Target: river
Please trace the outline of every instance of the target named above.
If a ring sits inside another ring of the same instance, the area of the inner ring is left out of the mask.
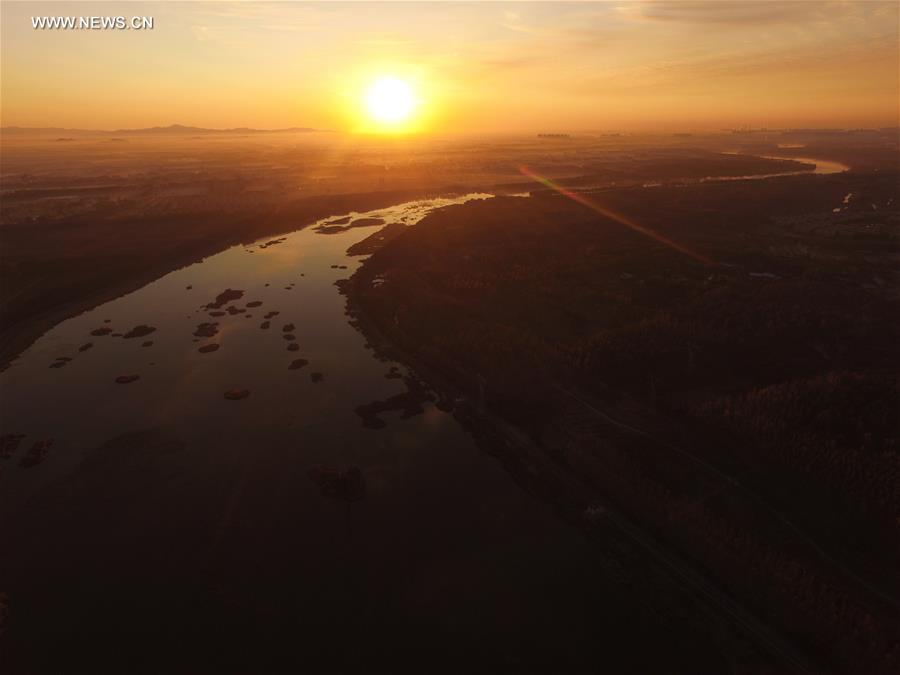
[[[447,663],[469,663],[473,659],[517,669],[537,664],[633,663],[645,669],[678,662],[688,670],[718,667],[696,661],[702,633],[684,635],[623,594],[579,529],[558,517],[550,504],[530,494],[454,420],[429,400],[380,414],[376,430],[355,409],[418,388],[403,364],[379,361],[345,314],[345,301],[334,282],[350,276],[361,260],[344,252],[384,222],[414,223],[435,208],[491,195],[471,194],[336,216],[273,240],[232,247],[55,326],[0,374],[4,432],[26,435],[0,475],[0,515],[6,549],[0,553],[3,588],[11,593],[11,639],[15,639],[14,661],[60,666],[51,654],[83,653],[95,639],[116,642],[123,651],[143,649],[139,635],[153,635],[155,653],[168,655],[215,642],[216,655],[229,653],[221,644],[260,630],[267,636],[295,630],[307,641],[292,657],[360,665],[341,650],[345,641],[385,652],[386,664],[405,658],[418,662],[451,650]],[[369,218],[372,224],[327,234],[316,229]],[[35,440],[53,439],[44,457],[28,454]],[[232,388],[250,392],[238,401],[224,397]],[[658,653],[639,649],[650,641],[662,647]],[[229,288],[233,299],[211,306]],[[63,608],[83,608],[76,621]],[[271,652],[284,655],[283,639]]]
[[[825,175],[844,172],[850,170],[849,166],[835,161],[804,157],[790,156],[758,156],[764,159],[781,160],[790,160],[815,165],[812,170],[804,169],[766,174],[759,174],[735,176],[712,176],[704,178],[701,182],[733,181],[738,180],[757,180],[778,177],[811,174]],[[721,154],[737,155],[744,154],[736,151],[728,151]]]
[[[5,590],[13,594],[12,630],[23,662],[38,658],[46,641],[79,650],[97,636],[117,634],[124,648],[148,630],[169,647],[189,633],[201,644],[262,626],[276,634],[286,626],[305,632],[313,661],[347,640],[385,651],[385,659],[455,650],[450,660],[478,658],[515,669],[544,661],[579,668],[606,662],[649,672],[664,664],[671,672],[716,672],[723,664],[697,655],[711,652],[703,633],[669,624],[627,597],[578,528],[558,517],[550,503],[532,496],[436,402],[416,397],[422,386],[402,364],[380,360],[349,321],[336,282],[349,277],[363,259],[345,251],[385,223],[413,224],[436,208],[492,195],[475,193],[458,197],[411,202],[369,212],[334,215],[302,230],[223,251],[59,324],[36,341],[0,375],[4,433],[24,434],[21,445],[0,469],[0,522],[9,545],[0,555]],[[407,393],[406,403],[378,414],[376,425],[357,408]],[[76,622],[60,606],[88,608]],[[41,440],[53,440],[44,453],[29,450]],[[813,160],[818,173],[830,173],[831,164]]]

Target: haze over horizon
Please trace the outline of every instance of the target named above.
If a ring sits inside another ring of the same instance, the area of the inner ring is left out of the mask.
[[[649,131],[703,130],[739,127],[893,127],[898,123],[898,4],[893,2],[669,3],[648,1],[587,3],[384,4],[361,13],[357,3],[128,3],[120,7],[104,3],[4,3],[2,7],[2,117],[4,126],[98,129],[133,129],[176,124],[208,128],[275,128],[308,127],[346,131],[365,130],[360,98],[368,82],[384,73],[404,79],[415,93],[417,110],[402,131],[463,132],[513,132],[598,130]],[[153,31],[33,30],[31,16],[112,15],[153,16]]]

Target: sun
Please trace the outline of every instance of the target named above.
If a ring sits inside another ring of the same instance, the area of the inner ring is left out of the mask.
[[[412,89],[408,83],[395,77],[384,76],[377,79],[366,89],[365,106],[368,116],[377,123],[396,125],[407,121],[412,117],[416,103]]]

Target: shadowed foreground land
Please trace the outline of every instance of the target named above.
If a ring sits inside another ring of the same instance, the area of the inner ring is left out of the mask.
[[[446,208],[392,239],[363,264],[347,287],[353,313],[408,359],[518,426],[566,471],[576,474],[710,574],[723,589],[802,644],[825,667],[848,672],[891,672],[897,665],[897,517],[900,510],[897,409],[900,317],[897,173],[788,178],[648,189],[614,189],[591,192],[590,199],[714,261],[707,265],[548,190],[527,199],[508,197]]]
[[[529,139],[353,148],[283,139],[269,143],[107,140],[3,142],[3,349],[7,360],[41,336],[1,374],[4,414],[0,461],[0,670],[97,672],[236,671],[646,673],[893,672],[897,662],[897,459],[898,229],[896,143],[884,132],[793,136],[806,156],[846,161],[852,172],[704,183],[703,178],[805,171],[811,164],[722,153],[733,151],[779,156],[778,137]],[[396,202],[445,191],[520,194],[538,187],[522,173],[526,171],[581,189],[598,205],[663,234],[697,256],[691,258],[555,193],[540,189],[530,197],[466,194],[425,204]]]

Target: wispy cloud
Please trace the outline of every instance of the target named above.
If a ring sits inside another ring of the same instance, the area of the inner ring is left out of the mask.
[[[897,4],[889,2],[848,2],[829,0],[803,0],[771,1],[759,0],[751,2],[730,0],[647,0],[624,3],[617,6],[618,13],[629,18],[640,20],[678,22],[678,23],[728,25],[742,27],[777,24],[851,16],[876,10],[879,4]]]

